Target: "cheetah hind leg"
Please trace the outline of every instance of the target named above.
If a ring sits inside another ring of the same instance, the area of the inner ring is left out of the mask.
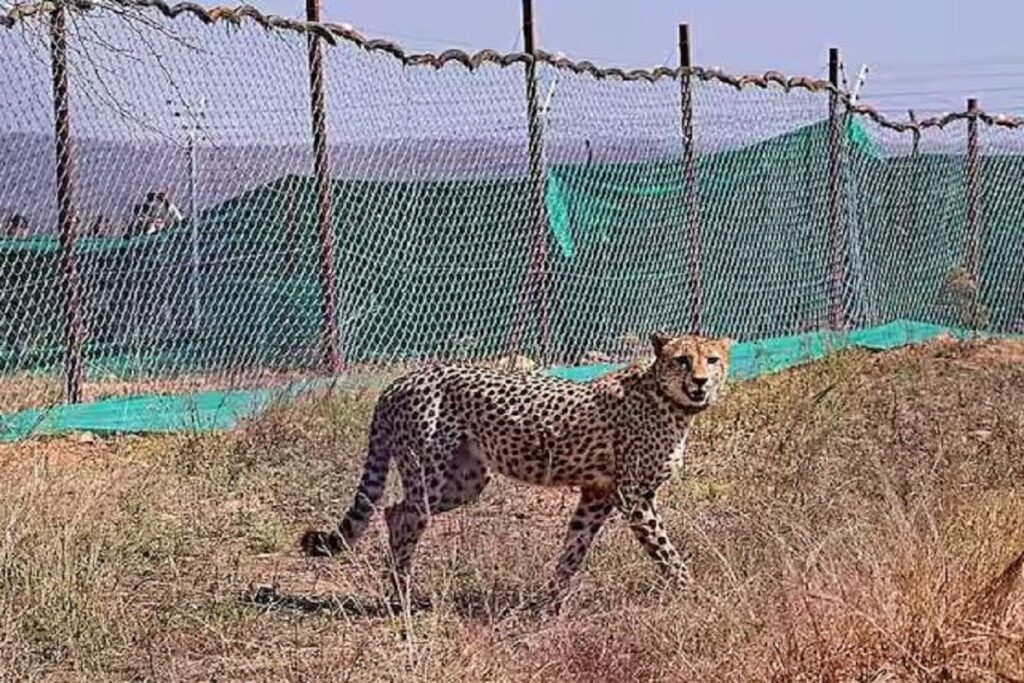
[[[410,595],[411,568],[416,547],[432,516],[449,511],[478,499],[491,478],[488,468],[465,442],[452,447],[430,449],[427,456],[419,461],[399,463],[405,496],[403,501],[385,510],[390,550],[390,576],[392,588],[400,599]]]

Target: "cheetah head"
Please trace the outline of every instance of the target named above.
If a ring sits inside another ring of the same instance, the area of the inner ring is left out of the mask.
[[[705,408],[715,400],[726,379],[732,341],[727,338],[712,338],[697,336],[685,336],[673,337],[657,331],[650,337],[656,357],[653,368],[660,390],[677,404],[692,409]]]

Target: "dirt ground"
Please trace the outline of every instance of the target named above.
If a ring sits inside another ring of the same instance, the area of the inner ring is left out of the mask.
[[[303,559],[294,545],[304,528],[333,523],[347,504],[360,467],[373,396],[322,398],[284,406],[229,434],[99,439],[80,436],[0,446],[0,680],[305,681],[882,681],[1024,681],[1024,609],[1019,576],[1024,559],[1024,345],[1002,342],[946,342],[880,354],[852,351],[781,374],[732,386],[719,406],[698,420],[686,463],[660,496],[671,536],[695,552],[695,584],[685,593],[667,588],[622,523],[612,523],[596,543],[582,573],[582,583],[559,616],[542,616],[524,605],[542,587],[558,553],[574,494],[495,481],[478,504],[438,517],[426,533],[417,559],[417,586],[431,601],[430,608],[402,608],[385,600],[383,523],[377,518],[355,555],[329,561]]]

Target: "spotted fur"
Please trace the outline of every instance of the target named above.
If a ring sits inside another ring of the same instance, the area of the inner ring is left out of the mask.
[[[653,358],[586,384],[546,376],[463,366],[440,366],[413,372],[394,382],[382,394],[374,412],[365,467],[352,504],[334,532],[308,531],[300,542],[307,555],[330,555],[353,545],[363,533],[382,496],[390,463],[394,463],[403,485],[405,499],[385,509],[393,566],[399,578],[407,580],[416,544],[432,516],[476,500],[495,472],[535,485],[579,487],[581,497],[571,518],[554,579],[554,590],[562,592],[578,570],[601,527],[614,511],[622,512],[646,552],[669,578],[685,584],[689,577],[688,562],[667,537],[654,495],[682,457],[691,420],[714,402],[727,375],[730,340],[690,336],[674,337],[652,334]]]

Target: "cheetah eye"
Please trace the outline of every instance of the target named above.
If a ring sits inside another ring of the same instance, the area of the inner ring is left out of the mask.
[[[712,356],[707,359],[708,363],[713,365],[719,362],[719,358],[715,356]]]
[[[689,357],[685,356],[681,356],[676,359],[679,364],[683,369],[687,370],[691,370],[691,361]]]

